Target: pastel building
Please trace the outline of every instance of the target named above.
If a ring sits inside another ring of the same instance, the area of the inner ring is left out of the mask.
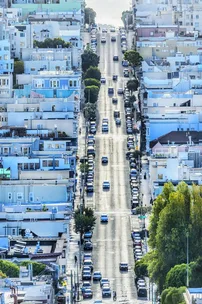
[[[63,70],[59,70],[55,71],[41,71],[36,75],[29,75],[25,74],[17,75],[17,84],[23,88],[15,91],[15,97],[30,97],[59,98],[66,98],[72,96],[74,100],[74,98],[79,99],[80,97],[81,76],[80,72],[67,71]]]

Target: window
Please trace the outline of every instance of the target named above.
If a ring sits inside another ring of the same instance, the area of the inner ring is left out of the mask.
[[[23,200],[23,193],[19,192],[18,194],[17,192],[17,200]]]
[[[53,161],[52,160],[48,160],[48,167],[53,167]]]
[[[30,163],[30,170],[34,170],[34,163]]]
[[[69,85],[71,88],[73,83],[71,79],[69,82]]]
[[[42,165],[44,166],[42,167],[47,167],[47,160],[43,160]]]
[[[74,87],[78,86],[77,85],[77,81],[74,81]]]
[[[59,160],[55,160],[55,167],[59,167]]]
[[[199,22],[195,22],[195,27],[199,27]]]
[[[8,55],[4,55],[4,60],[8,60],[8,58],[9,60]]]
[[[18,163],[18,170],[22,170],[22,163]]]
[[[29,194],[29,201],[32,202],[34,201],[34,194],[35,193],[31,192]]]
[[[163,179],[163,174],[158,174],[158,179],[162,179],[161,180]]]
[[[74,167],[74,159],[71,159],[70,163],[72,167],[73,165]]]
[[[35,170],[38,169],[40,169],[40,167],[39,163],[35,163]]]
[[[25,33],[20,33],[20,37],[25,37]]]
[[[199,19],[199,15],[196,15],[196,19]]]
[[[28,170],[28,163],[24,163],[24,170]]]
[[[12,193],[10,191],[8,194],[8,200],[12,200]]]
[[[52,88],[56,88],[59,87],[59,80],[52,80],[51,79],[50,84]]]
[[[15,235],[16,234],[16,230],[14,229],[12,229],[12,235]]]
[[[9,46],[5,46],[4,49],[5,51],[9,51]]]

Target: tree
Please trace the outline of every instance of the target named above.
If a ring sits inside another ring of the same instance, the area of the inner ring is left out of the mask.
[[[0,260],[0,271],[8,277],[10,278],[14,278],[19,277],[19,267],[13,263],[9,261],[4,260]]]
[[[57,48],[59,46],[62,48],[68,48],[72,45],[71,44],[70,42],[65,42],[63,39],[59,38],[50,39],[52,38],[47,38],[43,41],[40,41],[34,40],[33,44],[34,48],[38,47],[39,48]]]
[[[87,163],[84,163],[80,164],[80,172],[83,173],[87,173],[88,171],[88,164]]]
[[[183,287],[178,288],[172,287],[169,288],[164,290],[161,295],[161,303],[164,304],[186,304],[185,300],[184,299],[183,294],[187,288]]]
[[[74,228],[76,233],[80,233],[81,239],[84,233],[93,229],[95,225],[96,219],[96,218],[92,209],[90,208],[85,208],[81,214],[80,209],[77,209],[74,214],[75,226]]]
[[[96,103],[93,104],[88,102],[85,104],[84,111],[84,116],[86,119],[87,120],[94,120],[96,119],[96,115],[97,107]]]
[[[136,66],[140,66],[141,63],[143,59],[138,52],[133,50],[128,50],[130,51],[126,51],[124,54],[124,59],[128,61],[130,65],[134,67]]]
[[[15,60],[14,62],[14,66],[13,79],[13,83],[15,86],[16,82],[16,75],[19,74],[23,74],[24,72],[24,62],[19,60]]]
[[[129,80],[127,83],[127,87],[129,91],[134,92],[132,91],[137,91],[139,84],[138,80],[136,79],[132,80]]]
[[[195,261],[197,262],[194,262],[190,263],[191,274],[190,275],[190,287],[195,287],[202,286],[202,257],[200,257]]]
[[[167,274],[166,277],[165,288],[174,287],[178,288],[182,286],[186,286],[187,267],[187,265],[185,264],[179,264],[181,265],[176,265],[172,268],[170,270]]]
[[[201,234],[202,228],[202,207],[201,186],[192,186],[191,190],[184,182],[181,182],[176,188],[170,183],[165,184],[162,193],[157,198],[154,203],[150,220],[149,235],[150,233],[149,243],[152,253],[148,267],[149,275],[158,285],[161,292],[165,283],[167,288],[170,284],[175,284],[178,286],[183,284],[183,268],[182,264],[186,262],[187,236],[189,239],[189,258],[191,262],[190,265],[193,266],[190,271],[190,275],[191,279],[201,276],[194,273],[194,269],[192,262],[194,262],[201,256],[202,246]],[[202,272],[202,263],[199,262],[198,272]],[[196,282],[202,284],[200,280]],[[174,265],[180,265],[175,268]]]
[[[85,22],[83,23],[88,24],[90,25],[95,23],[96,12],[91,8],[87,7],[85,9]]]
[[[86,49],[82,55],[81,54],[82,60],[82,71],[85,72],[86,72],[87,69],[91,67],[98,67],[99,61],[99,56],[96,55],[98,54],[96,54],[90,49]]]
[[[26,266],[26,267],[30,264],[32,264],[33,268],[33,276],[36,276],[43,272],[46,268],[46,265],[42,263],[30,261],[24,261],[22,262],[21,262],[20,266]]]
[[[148,263],[144,258],[144,256],[141,260],[136,262],[135,265],[135,274],[137,278],[142,277],[148,276],[148,272],[147,267],[148,269]]]
[[[98,98],[99,92],[99,87],[92,85],[93,86],[89,86],[85,87],[84,91],[84,95],[86,102],[91,103],[96,103]]]
[[[133,12],[131,11],[126,10],[128,11],[124,11],[123,10],[121,19],[124,25],[124,27],[127,27],[129,25],[133,25]]]
[[[91,67],[93,66],[89,67],[84,75],[84,79],[88,79],[90,78],[97,79],[99,82],[101,78],[101,73],[99,69],[96,67]]]
[[[90,79],[86,79],[85,78],[84,83],[86,87],[89,86],[93,86],[91,85],[96,86],[100,88],[101,83],[99,82],[101,81],[96,80],[98,79],[88,78]]]

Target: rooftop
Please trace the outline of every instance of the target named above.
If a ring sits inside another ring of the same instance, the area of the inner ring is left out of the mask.
[[[185,144],[188,142],[189,142],[191,136],[191,142],[192,142],[197,145],[197,144],[202,143],[202,131],[172,131],[150,142],[150,148],[152,148],[158,143],[167,145],[169,143],[174,143],[180,145]]]

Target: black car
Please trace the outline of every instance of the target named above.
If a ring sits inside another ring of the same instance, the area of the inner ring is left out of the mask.
[[[113,56],[113,61],[118,61],[119,59],[120,58],[116,55]]]
[[[102,162],[102,164],[108,164],[108,157],[104,156],[103,156],[101,160]]]
[[[112,98],[112,102],[113,104],[117,104],[118,102],[118,98]]]
[[[93,246],[91,242],[89,241],[88,241],[84,243],[84,245],[83,249],[86,250],[92,251],[93,250]]]
[[[117,75],[113,75],[112,78],[113,81],[117,81],[118,80],[118,76]]]
[[[119,266],[120,271],[128,271],[128,264],[126,263],[120,263]]]
[[[114,92],[114,88],[108,88],[108,94],[111,95],[112,94],[113,96]]]

